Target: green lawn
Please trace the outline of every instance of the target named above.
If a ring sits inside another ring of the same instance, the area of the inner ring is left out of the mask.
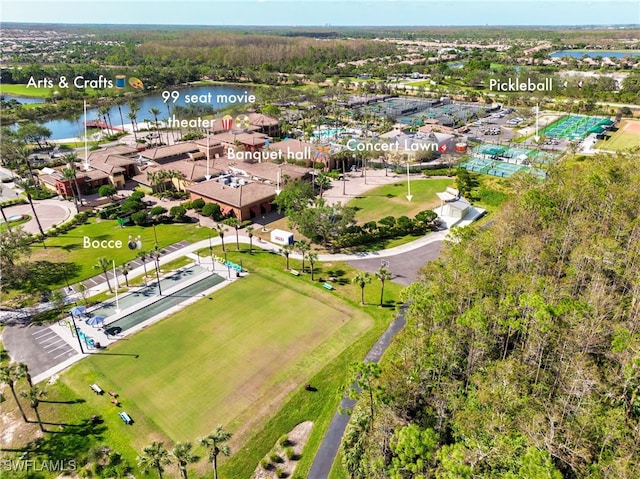
[[[406,181],[383,186],[367,192],[363,195],[350,201],[347,206],[359,208],[355,217],[361,222],[376,221],[387,216],[393,216],[398,217],[403,215],[412,217],[420,211],[433,208],[439,205],[439,201],[435,193],[443,190],[454,183],[451,179],[420,179],[411,181],[410,187],[413,197],[411,203],[405,198],[409,189]]]
[[[45,98],[50,97],[54,89],[52,88],[43,88],[29,87],[25,84],[2,84],[0,91],[3,94],[28,97]]]
[[[64,408],[52,404],[43,409],[43,417],[50,421],[53,408],[67,422],[79,421],[83,414],[101,414],[105,419],[104,441],[120,450],[133,463],[137,450],[157,438],[169,443],[180,440],[194,440],[222,423],[234,433],[234,450],[280,408],[287,396],[320,370],[371,327],[371,318],[358,308],[351,308],[339,298],[328,292],[321,296],[314,286],[300,279],[275,271],[276,281],[263,275],[251,275],[147,329],[109,348],[106,354],[90,356],[63,374],[58,384],[51,387],[49,396],[58,399],[82,398],[87,402]],[[107,391],[118,391],[123,407],[137,422],[129,428],[121,422],[107,396],[95,396],[87,386],[95,382]],[[246,301],[246,297],[257,297],[257,303]],[[336,395],[335,385],[327,392]],[[200,463],[198,469],[206,470],[206,464]]]
[[[150,226],[145,227],[133,226],[120,227],[115,220],[100,220],[92,219],[90,223],[80,226],[58,236],[46,239],[46,249],[42,248],[42,243],[33,243],[29,257],[30,262],[44,261],[52,263],[75,263],[75,268],[71,265],[67,268],[69,275],[69,282],[74,283],[101,273],[93,267],[99,257],[106,257],[115,261],[116,265],[120,265],[135,258],[138,251],[128,250],[127,243],[129,236],[135,237],[140,236],[142,241],[144,251],[152,250],[155,244],[154,229]],[[193,242],[208,238],[209,233],[213,238],[218,234],[208,228],[197,228],[197,224],[161,224],[156,226],[156,230],[159,246],[164,247],[185,240]],[[122,248],[84,248],[84,236],[94,240],[120,240],[123,244]],[[60,278],[59,284],[50,285],[52,288],[64,286],[64,279]]]

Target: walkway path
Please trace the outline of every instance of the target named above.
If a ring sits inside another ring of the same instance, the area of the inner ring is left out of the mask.
[[[342,438],[350,419],[350,415],[340,411],[351,411],[357,402],[345,397],[340,404],[340,408],[336,412],[325,434],[325,436],[317,452],[307,479],[326,479],[335,460]],[[400,310],[396,318],[374,345],[365,357],[365,362],[379,362],[394,336],[403,328],[406,322],[405,317],[407,305],[403,305]]]

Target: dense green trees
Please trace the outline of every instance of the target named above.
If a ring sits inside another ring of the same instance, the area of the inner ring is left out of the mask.
[[[638,154],[613,157],[600,156],[551,170],[547,181],[541,185],[526,176],[512,179],[516,197],[497,217],[491,229],[457,231],[440,259],[426,267],[422,278],[407,289],[404,299],[410,303],[407,326],[389,352],[378,385],[383,394],[375,398],[376,414],[369,427],[358,426],[370,404],[358,406],[345,440],[345,466],[351,477],[454,478],[634,478],[640,476],[640,267],[640,176],[637,168]]]

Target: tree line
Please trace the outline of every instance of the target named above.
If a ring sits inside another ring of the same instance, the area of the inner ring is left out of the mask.
[[[610,156],[601,155],[552,168],[545,184],[524,175],[513,178],[515,197],[496,217],[492,228],[457,230],[439,260],[425,267],[420,279],[406,290],[404,298],[409,304],[406,327],[388,353],[380,375],[368,386],[373,398],[355,409],[343,443],[344,465],[349,478],[603,478],[630,479],[640,476],[640,200],[637,152]]]

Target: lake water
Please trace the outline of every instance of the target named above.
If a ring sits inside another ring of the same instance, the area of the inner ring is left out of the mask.
[[[12,95],[3,94],[2,97],[5,101],[8,101],[13,99],[23,104],[29,104],[44,103],[44,99],[40,98],[30,97],[20,97]]]
[[[158,115],[158,120],[163,120],[168,118],[169,107],[176,105],[188,106],[185,99],[187,95],[207,96],[206,102],[196,104],[210,106],[216,109],[229,105],[229,103],[217,103],[217,95],[242,95],[246,92],[252,95],[252,89],[244,86],[221,85],[213,86],[197,86],[178,89],[180,95],[175,104],[171,98],[165,104],[161,92],[135,99],[140,109],[137,113],[137,122],[141,123],[145,120],[153,121],[154,117],[149,111],[153,107],[161,111]],[[51,140],[79,137],[84,134],[83,116],[81,112],[75,119],[65,119],[49,120],[41,124],[52,131]],[[115,106],[110,109],[109,114],[114,127],[118,127],[121,123],[119,108]],[[88,108],[87,113],[87,121],[93,121],[97,119],[98,108]],[[120,105],[125,124],[131,123],[127,116],[130,111],[127,103]],[[10,97],[24,103],[34,103],[42,100],[12,96]]]
[[[585,55],[591,58],[601,57],[620,58],[631,56],[636,57],[640,57],[640,51],[625,51],[591,50],[568,50],[564,51],[560,51],[550,54],[551,58],[564,57],[564,56],[576,58],[583,58]]]

